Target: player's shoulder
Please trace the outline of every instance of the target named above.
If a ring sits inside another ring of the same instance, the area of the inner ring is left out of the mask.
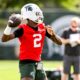
[[[22,28],[26,26],[26,24],[20,24],[18,27],[18,28]]]

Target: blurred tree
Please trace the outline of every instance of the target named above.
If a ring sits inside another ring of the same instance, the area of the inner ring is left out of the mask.
[[[38,0],[0,0],[0,8],[5,9],[15,9],[16,10],[21,8],[24,4],[29,3],[35,3],[41,5],[41,2]]]
[[[61,0],[62,2],[61,1],[61,6],[69,10],[78,11],[79,13],[80,9],[79,11],[80,7],[80,0]]]
[[[40,7],[42,7],[42,8],[48,8],[48,7],[51,8],[51,7],[53,8],[54,7],[54,8],[65,8],[69,10],[74,10],[74,11],[77,11],[77,9],[80,9],[80,0],[0,0],[0,8],[2,8],[4,10],[4,9],[9,9],[9,10],[12,9],[12,10],[19,10],[23,5],[27,3],[35,3],[38,4]],[[79,11],[79,10],[78,10]]]

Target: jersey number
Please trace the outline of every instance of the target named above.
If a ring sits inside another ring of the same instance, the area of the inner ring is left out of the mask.
[[[40,47],[41,47],[41,43],[40,42],[42,38],[42,35],[40,34],[35,34],[33,35],[34,39],[34,46],[35,48]]]

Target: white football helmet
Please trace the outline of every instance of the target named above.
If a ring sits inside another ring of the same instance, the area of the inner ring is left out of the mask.
[[[43,13],[39,7],[35,4],[31,3],[24,5],[21,10],[21,15],[22,15],[24,20],[27,19],[29,19],[33,21],[34,22],[38,23],[42,23],[43,21]]]

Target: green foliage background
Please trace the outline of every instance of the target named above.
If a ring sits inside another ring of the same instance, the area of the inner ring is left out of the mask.
[[[80,0],[0,0],[0,8],[3,10],[7,9],[10,10],[20,10],[21,7],[25,4],[30,3],[34,3],[38,4],[41,8],[49,8],[47,7],[54,8],[62,8],[75,11],[79,11],[80,7]]]

